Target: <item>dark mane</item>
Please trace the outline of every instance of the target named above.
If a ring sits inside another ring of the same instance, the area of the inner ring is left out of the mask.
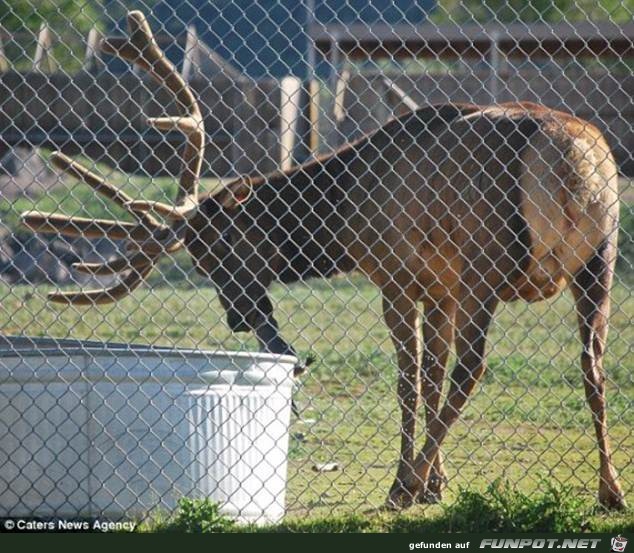
[[[227,184],[227,188],[240,183],[245,183],[254,188],[266,184],[274,186],[287,182],[299,173],[311,175],[338,160],[349,156],[355,152],[362,150],[364,146],[369,145],[377,138],[390,135],[396,127],[411,128],[412,124],[416,124],[422,129],[437,123],[450,121],[455,118],[479,111],[482,107],[472,104],[456,104],[433,104],[405,114],[390,119],[386,124],[379,128],[366,133],[352,141],[332,151],[315,156],[301,164],[293,166],[284,170],[278,170],[262,175],[249,175],[241,176]]]
[[[334,151],[283,171],[277,171],[258,177],[243,177],[235,182],[247,182],[257,193],[247,203],[256,227],[275,227],[271,234],[279,247],[283,260],[277,270],[277,280],[288,283],[313,277],[326,277],[354,270],[355,264],[338,241],[332,229],[341,228],[345,221],[346,195],[341,183],[347,183],[348,191],[358,183],[353,175],[346,176],[357,160],[376,158],[383,144],[403,130],[413,143],[438,124],[444,124],[460,116],[475,112],[481,108],[471,105],[431,105],[393,119],[380,128],[364,135]],[[277,219],[266,214],[267,210],[276,215]],[[268,224],[262,219],[268,219]]]

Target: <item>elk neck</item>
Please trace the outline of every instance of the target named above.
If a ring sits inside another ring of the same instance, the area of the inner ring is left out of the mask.
[[[353,270],[354,264],[346,252],[338,233],[343,228],[350,210],[350,200],[346,193],[355,182],[348,169],[350,162],[357,153],[352,144],[326,156],[320,157],[286,171],[270,174],[255,184],[253,196],[246,202],[237,217],[237,224],[244,229],[257,229],[257,233],[263,233],[279,253],[279,261],[276,265],[279,281],[290,282],[311,277],[327,277],[337,273]]]

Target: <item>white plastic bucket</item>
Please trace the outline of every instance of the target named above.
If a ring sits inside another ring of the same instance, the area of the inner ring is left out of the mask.
[[[218,502],[223,513],[245,522],[277,522],[284,516],[289,425],[294,357],[268,354],[218,351],[199,351],[49,339],[2,338],[0,356],[0,517],[97,517],[120,519],[143,516],[155,510],[172,511],[180,497],[206,497]]]

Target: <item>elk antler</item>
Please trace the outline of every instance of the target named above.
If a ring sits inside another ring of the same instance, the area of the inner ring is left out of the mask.
[[[187,138],[183,159],[184,166],[180,177],[178,194],[174,205],[157,202],[137,201],[60,152],[53,153],[51,160],[56,167],[82,181],[130,213],[137,219],[137,224],[113,220],[98,220],[32,211],[22,214],[22,222],[34,231],[44,233],[57,233],[68,236],[99,237],[128,240],[132,253],[104,263],[77,263],[72,266],[82,272],[101,275],[129,272],[115,285],[109,288],[78,292],[55,292],[48,295],[52,301],[77,305],[113,302],[128,294],[143,282],[162,254],[175,251],[183,247],[188,220],[196,211],[198,204],[198,187],[204,151],[205,133],[201,111],[192,91],[158,46],[145,17],[141,11],[131,11],[128,15],[129,38],[108,38],[102,41],[101,49],[136,64],[169,90],[175,97],[183,115],[174,117],[151,118],[146,121],[149,125],[163,131],[180,130]],[[173,222],[170,227],[162,224],[149,214],[151,210]]]

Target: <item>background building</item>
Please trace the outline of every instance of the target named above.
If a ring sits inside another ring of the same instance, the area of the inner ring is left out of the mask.
[[[277,77],[288,75],[306,76],[310,61],[308,53],[308,26],[315,23],[327,25],[334,23],[372,25],[377,23],[394,24],[419,24],[425,21],[436,5],[436,0],[238,0],[230,2],[203,0],[164,0],[156,3],[152,9],[153,19],[162,25],[165,31],[176,34],[183,31],[187,25],[194,24],[199,36],[206,44],[231,63],[252,77],[272,76]],[[106,13],[109,5],[118,4],[117,0],[107,0]]]

